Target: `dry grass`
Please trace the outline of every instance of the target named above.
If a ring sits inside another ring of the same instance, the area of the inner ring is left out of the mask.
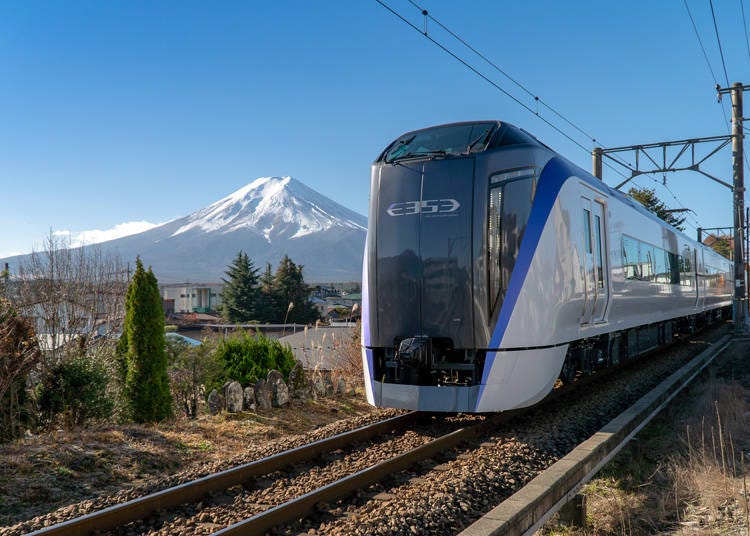
[[[106,425],[78,431],[60,431],[32,436],[10,443],[0,445],[0,526],[9,525],[83,499],[115,492],[147,479],[177,472],[197,464],[219,462],[247,452],[251,446],[265,444],[272,439],[306,432],[343,418],[369,413],[373,409],[360,396],[323,399],[289,407],[253,413],[206,415],[192,421],[181,419],[155,425]]]
[[[747,425],[750,414],[750,394],[743,381],[712,376],[689,393],[680,397],[678,403],[642,431],[634,444],[627,448],[584,489],[587,499],[587,526],[583,528],[561,527],[552,522],[540,532],[545,535],[564,534],[569,536],[678,534],[683,535],[750,534],[750,516],[748,512],[747,475],[750,465],[744,454],[750,446],[750,429]]]

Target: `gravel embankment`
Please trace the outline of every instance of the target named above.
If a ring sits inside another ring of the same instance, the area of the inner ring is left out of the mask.
[[[682,365],[724,334],[727,328],[721,327],[704,333],[691,343],[679,345],[667,351],[662,359],[644,361],[633,370],[611,376],[598,385],[593,385],[581,396],[575,394],[539,408],[519,422],[512,423],[490,436],[482,439],[482,444],[454,453],[453,459],[441,465],[441,471],[429,470],[415,471],[406,482],[394,482],[372,487],[367,496],[332,506],[330,513],[317,520],[306,520],[303,525],[284,529],[283,534],[299,533],[342,535],[362,534],[385,535],[452,534],[458,532],[518,489],[599,429]],[[387,492],[387,500],[373,500],[368,497],[379,492]]]

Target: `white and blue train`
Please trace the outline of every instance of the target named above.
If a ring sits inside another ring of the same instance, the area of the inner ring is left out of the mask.
[[[670,342],[674,336],[721,317],[731,309],[733,266],[728,260],[671,227],[631,199],[560,156],[522,129],[495,120],[442,125],[408,133],[391,143],[372,165],[369,223],[363,273],[362,338],[366,393],[371,405],[444,412],[479,412],[509,410],[534,404],[547,396],[559,378],[564,382],[642,354]]]

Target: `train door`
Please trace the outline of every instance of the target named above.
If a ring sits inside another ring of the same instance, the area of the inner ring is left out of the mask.
[[[607,249],[606,238],[605,205],[597,200],[593,201],[586,197],[582,197],[583,213],[583,257],[585,304],[581,324],[589,324],[605,321],[609,296],[609,285],[606,253]]]

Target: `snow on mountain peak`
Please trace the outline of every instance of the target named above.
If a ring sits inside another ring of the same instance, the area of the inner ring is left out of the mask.
[[[174,232],[174,236],[193,230],[227,233],[243,229],[251,230],[260,234],[270,243],[275,236],[283,236],[287,238],[296,238],[335,227],[349,228],[366,230],[366,218],[346,208],[318,193],[291,177],[261,177],[224,198],[188,216],[185,223]]]

